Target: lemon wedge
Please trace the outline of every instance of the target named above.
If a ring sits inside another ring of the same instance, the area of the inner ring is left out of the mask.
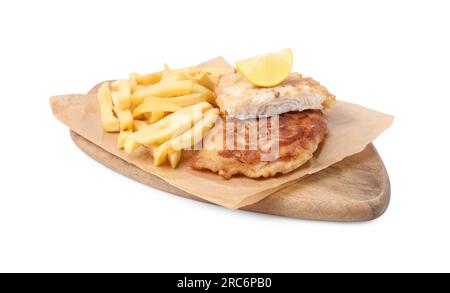
[[[271,53],[250,58],[242,60],[236,61],[236,66],[239,72],[241,72],[248,81],[257,86],[264,87],[272,87],[279,84],[288,76],[291,71],[293,58],[291,50],[287,48],[275,53]]]

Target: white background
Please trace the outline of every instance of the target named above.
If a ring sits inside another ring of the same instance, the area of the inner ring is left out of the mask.
[[[449,179],[450,33],[449,1],[290,1],[0,1],[0,117],[1,121],[0,242],[0,272],[345,272],[389,272],[450,271],[450,204]],[[362,223],[335,223],[298,220],[230,210],[177,197],[134,182],[102,166],[80,151],[71,141],[67,128],[53,117],[48,102],[50,95],[87,92],[98,81],[123,77],[134,71],[144,73],[159,70],[165,61],[172,67],[189,66],[220,55],[231,61],[281,49],[289,46],[294,52],[294,69],[321,82],[340,99],[357,103],[396,116],[393,126],[375,141],[389,173],[392,186],[391,206],[380,219]]]

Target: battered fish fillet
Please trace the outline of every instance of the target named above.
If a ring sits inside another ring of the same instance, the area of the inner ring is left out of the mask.
[[[264,150],[259,147],[255,150],[250,150],[247,143],[244,150],[209,150],[203,149],[194,156],[191,162],[192,168],[199,170],[207,169],[217,173],[226,178],[230,178],[234,175],[239,174],[253,178],[274,176],[278,173],[288,173],[304,164],[311,158],[321,142],[324,140],[327,130],[327,121],[321,110],[306,110],[301,112],[291,112],[283,114],[279,116],[279,155],[278,159],[271,161],[262,161],[261,157],[268,150]],[[224,128],[224,134],[230,126],[228,122]],[[247,137],[249,129],[246,124],[245,130]],[[271,129],[270,119],[266,128]],[[244,122],[249,124],[248,120]]]
[[[217,97],[216,101],[220,109],[223,114],[243,120],[251,118],[272,116],[293,111],[301,111],[311,109],[325,110],[329,108],[335,100],[335,96],[329,93],[327,89],[319,83],[311,78],[304,78],[300,73],[292,73],[280,84],[274,87],[266,88],[256,87],[249,82],[239,73],[232,73],[224,76],[220,78],[216,91]]]

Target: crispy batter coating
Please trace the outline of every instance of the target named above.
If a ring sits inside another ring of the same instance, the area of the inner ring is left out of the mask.
[[[249,82],[239,73],[222,76],[216,89],[217,98],[217,102],[223,114],[243,120],[251,118],[272,116],[293,111],[301,111],[311,109],[326,110],[335,102],[335,96],[328,92],[328,90],[318,82],[311,78],[306,78],[297,73],[292,73],[280,84],[274,87],[268,88],[256,87]]]
[[[312,157],[318,146],[325,138],[327,130],[327,122],[323,113],[319,110],[308,110],[300,112],[291,112],[283,114],[279,116],[279,153],[277,160],[267,161],[262,160],[263,154],[270,151],[261,146],[253,150],[249,149],[248,142],[249,128],[247,123],[245,127],[247,143],[244,150],[227,150],[223,149],[215,150],[209,150],[203,149],[194,156],[191,162],[191,167],[198,170],[209,170],[215,172],[226,178],[230,178],[234,175],[240,174],[253,178],[274,176],[279,173],[284,174],[290,172],[304,164]],[[228,121],[223,129],[224,134],[230,126]],[[271,130],[271,120],[268,120],[267,129]],[[238,131],[236,126],[233,131]],[[238,142],[234,141],[235,147]]]

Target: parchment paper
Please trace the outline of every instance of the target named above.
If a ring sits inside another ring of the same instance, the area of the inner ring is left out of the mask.
[[[117,134],[104,132],[101,125],[98,102],[95,95],[75,95],[54,96],[49,101],[54,114],[57,118],[75,132],[109,152],[164,180],[174,186],[200,198],[228,208],[236,209],[259,201],[274,192],[293,183],[303,176],[317,172],[353,154],[360,152],[380,134],[392,124],[393,117],[364,107],[338,100],[329,113],[329,133],[319,149],[309,163],[291,173],[266,179],[252,179],[244,177],[237,177],[227,180],[216,174],[206,171],[194,171],[188,165],[187,160],[183,160],[177,168],[173,169],[166,165],[158,167],[154,166],[152,157],[144,150],[128,155],[117,147]],[[204,64],[227,65],[220,57]]]

